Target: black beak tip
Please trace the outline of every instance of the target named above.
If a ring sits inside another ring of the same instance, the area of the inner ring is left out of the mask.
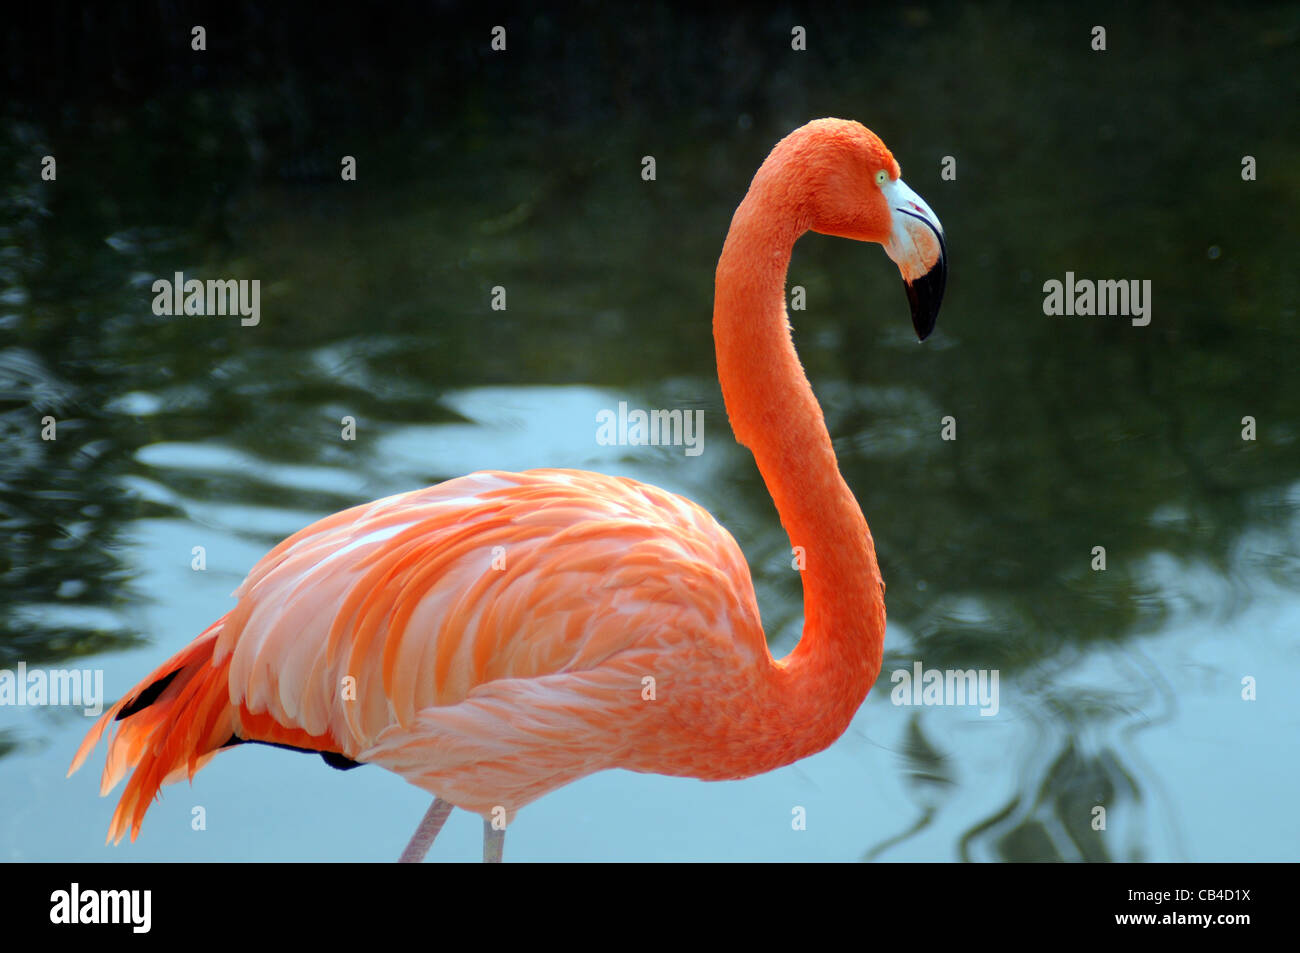
[[[903,282],[911,308],[912,322],[919,340],[923,341],[931,334],[935,327],[946,284],[947,264],[945,255],[924,275],[910,283]]]
[[[918,308],[914,303],[912,313],[912,321],[918,340],[922,342],[928,338],[936,325],[938,315],[932,312],[927,313],[924,309]]]

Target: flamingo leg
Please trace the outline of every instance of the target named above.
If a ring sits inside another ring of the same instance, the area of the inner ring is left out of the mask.
[[[418,863],[422,862],[454,806],[436,796],[399,859],[398,863]]]
[[[483,863],[501,863],[503,858],[505,829],[494,829],[491,821],[484,819],[484,834]]]

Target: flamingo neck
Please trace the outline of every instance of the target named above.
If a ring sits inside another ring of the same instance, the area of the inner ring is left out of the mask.
[[[716,271],[714,333],[719,376],[729,418],[737,439],[751,450],[791,542],[796,563],[801,552],[805,623],[802,638],[792,654],[772,665],[773,708],[786,728],[830,736],[809,738],[810,751],[826,745],[844,730],[878,675],[881,666],[885,620],[882,585],[871,535],[858,503],[842,477],[821,410],[794,349],[785,304],[785,285],[793,244],[809,228],[798,213],[785,208],[778,179],[759,176],[735,214]]]

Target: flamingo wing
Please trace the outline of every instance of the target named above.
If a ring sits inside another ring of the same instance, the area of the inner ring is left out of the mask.
[[[485,471],[352,508],[323,519],[285,540],[257,564],[236,592],[237,606],[104,715],[76,756],[74,771],[109,725],[121,724],[104,770],[104,791],[137,765],[112,831],[120,837],[129,817],[134,833],[158,786],[195,772],[221,746],[240,738],[336,752],[350,759],[381,764],[462,807],[485,812],[500,804],[514,808],[577,776],[618,763],[619,752],[645,740],[646,720],[662,719],[667,706],[645,704],[645,679],[703,687],[711,675],[755,670],[768,655],[745,558],[730,535],[706,511],[681,497],[636,481],[574,470],[537,470],[520,473]]]

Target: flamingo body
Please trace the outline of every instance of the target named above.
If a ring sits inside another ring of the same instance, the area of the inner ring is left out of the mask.
[[[151,706],[122,722],[102,781],[105,793],[131,768],[147,762],[122,799],[109,836],[136,835],[157,786],[191,774],[234,737],[338,754],[355,761],[382,765],[455,805],[485,815],[500,805],[508,814],[572,779],[610,767],[714,779],[744,777],[794,760],[839,735],[828,725],[822,738],[795,745],[783,733],[757,748],[776,665],[766,646],[745,558],[729,533],[697,504],[644,483],[574,470],[538,470],[521,473],[481,472],[336,513],[289,537],[258,563],[235,594],[239,604],[178,656],[144,679],[135,695],[176,672]],[[134,695],[107,710],[76,756],[77,767]]]

